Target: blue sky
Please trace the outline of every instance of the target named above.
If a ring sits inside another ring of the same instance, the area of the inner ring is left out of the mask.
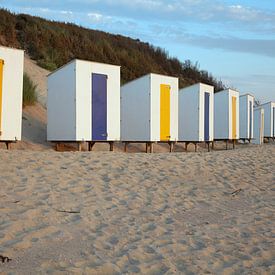
[[[166,49],[171,56],[176,56],[182,61],[189,59],[194,62],[198,61],[201,69],[206,69],[227,85],[237,89],[242,93],[251,92],[262,102],[275,100],[275,1],[271,0],[223,0],[129,0],[24,0],[0,0],[0,6],[18,13],[27,13],[51,19],[75,23],[87,27],[137,38]]]

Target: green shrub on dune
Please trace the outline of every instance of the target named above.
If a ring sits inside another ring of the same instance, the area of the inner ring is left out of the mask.
[[[33,105],[36,103],[37,99],[36,89],[37,87],[26,73],[24,73],[23,80],[23,106]]]

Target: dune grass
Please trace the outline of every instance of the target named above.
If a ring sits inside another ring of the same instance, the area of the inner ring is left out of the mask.
[[[37,87],[26,73],[24,73],[23,80],[23,106],[26,107],[24,106],[34,105],[37,101],[37,95],[36,91]]]

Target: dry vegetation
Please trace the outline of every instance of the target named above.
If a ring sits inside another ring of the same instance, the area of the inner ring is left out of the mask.
[[[210,73],[200,70],[198,65],[193,63],[188,60],[181,62],[176,58],[172,58],[162,49],[143,42],[126,37],[88,29],[72,24],[49,21],[41,18],[23,14],[16,15],[4,9],[0,9],[1,24],[0,25],[0,45],[17,47],[26,50],[32,59],[36,60],[40,66],[49,70],[53,70],[63,65],[72,59],[76,58],[114,64],[121,65],[122,75],[122,82],[124,83],[150,72],[165,74],[179,77],[180,81],[180,87],[184,87],[199,82],[214,85],[216,91],[224,88],[222,83],[214,78]]]

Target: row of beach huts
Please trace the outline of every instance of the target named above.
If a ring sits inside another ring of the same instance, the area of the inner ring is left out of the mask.
[[[96,142],[108,142],[112,151],[114,141],[123,141],[127,151],[127,144],[137,142],[146,144],[146,150],[152,152],[153,143],[169,143],[171,152],[175,143],[184,142],[187,150],[188,144],[193,143],[196,149],[198,143],[206,143],[210,151],[210,143],[214,148],[214,141],[226,141],[226,149],[229,143],[235,144],[239,140],[262,144],[265,138],[275,140],[275,102],[270,102],[259,106],[255,106],[253,95],[249,94],[239,95],[238,91],[228,89],[215,93],[212,86],[200,83],[178,90],[178,78],[155,74],[149,74],[132,81],[122,86],[120,84],[120,66],[99,63],[75,59],[48,75],[47,128],[47,140],[58,143],[69,142],[77,142],[81,149],[81,143],[88,142],[90,151]],[[21,140],[23,73],[23,67],[24,51],[0,46],[0,141],[6,143],[9,148],[9,143]]]

